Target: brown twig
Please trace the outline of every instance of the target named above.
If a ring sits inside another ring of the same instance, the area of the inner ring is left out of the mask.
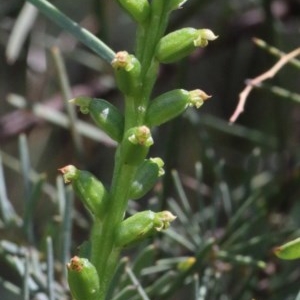
[[[234,112],[230,118],[230,123],[234,123],[239,116],[244,110],[245,104],[248,96],[254,87],[257,86],[266,80],[274,77],[282,67],[286,64],[292,59],[300,55],[300,48],[297,48],[291,52],[283,55],[282,56],[279,61],[268,70],[260,75],[252,79],[248,80],[247,81],[246,86],[243,90],[239,95],[239,101],[237,106]]]

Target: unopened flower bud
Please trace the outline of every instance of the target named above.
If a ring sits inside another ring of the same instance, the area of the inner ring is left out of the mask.
[[[151,127],[160,125],[176,117],[185,111],[188,106],[194,106],[198,108],[202,105],[204,101],[210,97],[206,93],[199,89],[191,91],[190,92],[182,89],[177,89],[165,93],[157,97],[151,101],[146,114],[146,124]]]
[[[158,44],[156,51],[156,57],[159,62],[164,63],[171,63],[179,60],[187,56],[193,52],[197,47],[205,47],[208,43],[208,41],[212,41],[218,37],[209,29],[199,29],[199,30],[192,28],[184,28],[170,33],[163,37]]]
[[[123,134],[124,126],[124,117],[117,107],[107,101],[103,99],[92,98],[86,97],[78,97],[73,99],[69,100],[69,102],[79,106],[82,113],[89,113],[94,121],[97,125],[101,129],[109,136],[115,141],[120,142],[122,138]]]
[[[160,213],[155,213],[151,210],[140,212],[124,220],[120,225],[118,232],[117,241],[117,245],[121,247],[126,247],[146,238],[151,235],[158,231],[161,231],[168,228],[170,226],[170,222],[174,221],[176,217],[168,211],[158,212]]]
[[[181,271],[186,271],[192,267],[195,263],[196,262],[196,258],[194,257],[187,257],[186,259],[182,261],[177,265],[177,269]]]
[[[153,143],[153,138],[152,138],[150,129],[146,126],[141,126],[137,127],[134,127],[128,130],[125,134],[121,147],[121,152],[124,159],[124,163],[130,165],[137,165],[143,162],[148,152],[150,147]]]
[[[133,95],[138,89],[141,83],[140,80],[140,74],[141,68],[140,63],[136,57],[132,55],[125,51],[119,51],[116,55],[111,64],[115,71],[115,75],[117,84],[120,91],[127,95]]]
[[[98,275],[95,267],[90,263],[88,259],[82,258],[75,256],[70,261],[67,265],[68,281],[71,293],[74,299],[98,299],[99,295],[99,289],[100,287]]]
[[[163,163],[162,159],[158,158],[151,158],[146,160],[139,166],[135,175],[135,177],[130,188],[129,197],[129,198],[133,200],[138,199],[142,197],[148,192],[149,192],[156,182],[159,176],[162,176],[164,173],[163,167]]]
[[[94,215],[101,219],[105,213],[108,199],[108,193],[103,185],[94,175],[87,171],[77,169],[74,165],[69,165],[60,169],[61,173],[62,172],[65,183],[71,183],[73,187],[74,191],[83,203],[88,210]]]
[[[128,138],[128,139],[132,144],[144,146],[149,147],[153,144],[153,141],[150,130],[147,126],[141,126],[135,128],[132,133]]]

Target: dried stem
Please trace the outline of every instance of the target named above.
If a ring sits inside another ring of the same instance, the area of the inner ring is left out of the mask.
[[[268,70],[260,75],[252,79],[248,80],[247,79],[246,86],[243,90],[239,95],[239,101],[237,106],[234,112],[230,118],[230,123],[234,123],[242,112],[244,111],[245,104],[248,97],[248,96],[254,87],[257,86],[266,80],[274,77],[282,67],[286,64],[291,60],[299,55],[300,55],[300,48],[297,48],[291,52],[282,56],[279,61]]]

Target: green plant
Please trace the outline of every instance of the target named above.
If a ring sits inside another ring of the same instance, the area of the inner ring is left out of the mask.
[[[162,172],[163,161],[159,158],[147,159],[149,149],[154,142],[151,133],[151,129],[172,119],[180,114],[189,106],[200,107],[209,96],[201,90],[188,91],[177,89],[163,94],[152,100],[152,92],[157,76],[159,64],[174,62],[188,55],[197,47],[204,47],[211,41],[217,38],[211,30],[186,28],[170,33],[164,36],[170,13],[181,6],[185,1],[180,0],[154,1],[142,0],[118,1],[121,6],[137,24],[135,55],[122,51],[115,53],[106,45],[66,17],[45,0],[27,0],[64,28],[68,30],[103,58],[110,63],[114,70],[117,85],[124,98],[124,114],[106,100],[80,97],[70,101],[79,106],[82,113],[89,113],[99,127],[118,143],[116,151],[113,176],[110,187],[106,189],[92,174],[77,169],[73,166],[67,166],[60,169],[66,183],[70,183],[93,217],[93,226],[89,242],[89,254],[87,258],[74,257],[68,266],[69,285],[73,296],[76,300],[105,300],[116,269],[122,249],[141,240],[155,232],[166,229],[175,218],[168,210],[156,213],[149,211],[140,212],[123,220],[129,199],[141,197],[150,190]]]

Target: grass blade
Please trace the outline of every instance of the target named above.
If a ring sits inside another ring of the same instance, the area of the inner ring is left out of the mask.
[[[21,11],[16,21],[11,34],[7,43],[6,52],[6,56],[9,63],[13,64],[17,59],[21,50],[23,49],[25,41],[30,31],[37,16],[38,11],[34,6],[29,3],[25,3],[23,6]]]
[[[75,22],[68,17],[47,1],[43,0],[26,0],[35,6],[45,15],[55,23],[76,37],[80,41],[92,50],[109,63],[112,61],[115,55],[114,51],[89,31],[81,27]]]
[[[13,207],[10,202],[7,195],[6,185],[4,175],[2,160],[2,155],[0,152],[0,211],[2,215],[3,216],[1,216],[5,224],[9,223],[12,220],[17,217]]]

